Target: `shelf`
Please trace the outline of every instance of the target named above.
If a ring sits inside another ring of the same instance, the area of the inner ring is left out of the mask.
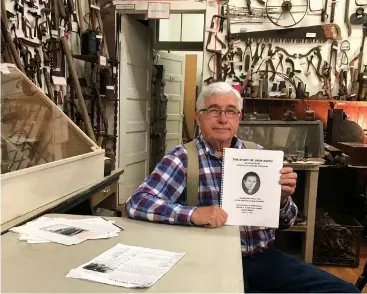
[[[306,222],[301,223],[303,224],[298,224],[294,225],[291,227],[287,229],[281,231],[296,232],[306,232],[307,230],[307,226]]]
[[[316,102],[327,103],[325,102],[331,103],[335,103],[340,105],[355,106],[363,107],[367,107],[367,101],[346,101],[342,100],[326,99],[300,99],[280,98],[254,98],[246,97],[245,100],[252,101],[278,101],[291,102],[295,102],[297,103],[302,101],[303,102]]]

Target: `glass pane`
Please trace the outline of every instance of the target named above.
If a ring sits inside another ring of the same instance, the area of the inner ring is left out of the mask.
[[[171,14],[169,19],[163,19],[159,20],[159,41],[180,41],[181,37],[181,14]]]
[[[92,147],[96,146],[82,134],[80,129],[74,125],[70,119],[43,93],[36,87],[15,67],[8,66],[9,73],[1,73],[1,145],[2,157],[1,172],[2,174],[67,158],[91,152],[93,152]]]
[[[204,27],[204,14],[183,14],[182,17],[182,37],[181,41],[189,41],[202,42],[204,34],[203,35]]]
[[[276,121],[269,122],[263,121],[258,121],[257,123],[251,122],[241,122],[237,134],[237,136],[243,140],[252,141],[263,146],[265,149],[272,150],[283,150],[286,156],[299,156],[304,157],[305,151],[308,153],[308,157],[319,157],[323,156],[320,151],[324,149],[323,141],[321,141],[322,135],[322,125],[317,121],[313,124],[300,124],[302,123],[295,124],[280,122],[277,125]]]

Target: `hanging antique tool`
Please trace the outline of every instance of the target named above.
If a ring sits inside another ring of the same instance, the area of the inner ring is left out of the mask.
[[[7,29],[8,27],[8,21],[6,13],[5,2],[6,1],[1,1],[1,30],[2,36],[7,44],[7,45],[12,56],[18,69],[25,73],[25,70],[21,61],[19,57],[19,55],[13,42],[11,35]]]
[[[347,77],[348,71],[346,70],[341,70],[339,77],[339,89],[338,93],[340,101],[341,100],[346,100],[347,90]]]
[[[336,74],[337,70],[336,69],[337,59],[338,45],[337,41],[333,41],[331,45],[330,58],[329,62],[329,66],[332,68],[330,69],[334,68]],[[332,59],[334,59],[334,67],[332,67]]]
[[[361,25],[367,22],[367,13],[364,12],[364,8],[360,7],[358,8],[357,9],[355,13],[353,13],[350,17],[350,23],[354,25]]]
[[[348,35],[349,36],[351,36],[352,30],[351,23],[349,19],[349,12],[350,0],[346,0],[345,8],[345,12],[344,21],[347,27]]]
[[[265,42],[278,42],[282,41],[298,43],[313,43],[315,42],[324,43],[328,40],[341,40],[341,32],[340,27],[336,24],[326,24],[324,25],[320,25],[287,29],[270,30],[264,31],[243,32],[231,34],[231,38],[234,40],[240,40],[245,41],[252,40],[261,40]]]
[[[96,140],[95,136],[91,122],[89,118],[88,112],[82,92],[80,86],[78,78],[78,74],[77,74],[72,56],[67,41],[65,37],[61,37],[60,40],[62,45],[63,51],[66,57],[69,70],[72,78],[73,85],[79,104],[79,106],[81,110],[83,120],[86,127],[86,131],[88,136],[95,142],[96,142]]]
[[[330,23],[333,23],[334,21],[335,14],[336,0],[332,0],[331,7]]]
[[[364,46],[367,36],[367,21],[363,24],[362,31],[363,29],[363,34],[361,44],[359,57],[358,70],[360,73],[362,70],[362,66],[364,51]]]
[[[317,76],[320,81],[323,80],[323,76],[320,71],[321,69],[322,60],[323,60],[321,53],[321,46],[319,46],[312,48],[308,53],[304,54],[298,54],[298,58],[307,58],[309,55],[314,54],[318,59],[318,63],[315,69],[315,72]],[[314,68],[313,64],[312,62],[312,65]]]
[[[325,0],[323,10],[322,8],[321,17],[321,22],[325,22],[325,21],[328,17],[327,11],[328,5],[328,0]]]
[[[339,67],[346,65],[346,67],[349,63],[349,61],[347,53],[350,49],[350,42],[347,40],[346,40],[342,42],[340,46],[341,56]]]
[[[367,99],[367,65],[364,66],[364,71],[360,73],[359,83],[358,100],[361,101],[366,101]]]
[[[286,28],[292,27],[296,25],[302,21],[307,14],[308,4],[308,0],[303,0],[299,2],[295,5],[289,0],[277,1],[273,2],[268,0],[266,3],[266,15],[269,19],[274,25]],[[297,10],[297,15],[301,13],[301,17],[298,19],[295,18],[294,11],[295,6]],[[281,11],[280,15],[275,17],[273,16],[276,11]],[[287,16],[287,15],[291,16],[287,18],[283,18],[283,16]],[[291,20],[290,24],[286,21],[287,19]],[[278,6],[273,5],[278,2]]]

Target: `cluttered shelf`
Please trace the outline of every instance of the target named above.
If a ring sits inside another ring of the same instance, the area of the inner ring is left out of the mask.
[[[343,104],[351,106],[360,106],[367,107],[367,101],[347,101],[343,100],[325,99],[301,99],[281,98],[256,98],[246,97],[245,100],[252,101],[254,100],[271,101],[298,102],[302,101],[307,102],[327,102],[332,103]]]

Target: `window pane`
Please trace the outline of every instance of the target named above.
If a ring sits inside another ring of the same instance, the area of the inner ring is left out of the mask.
[[[159,41],[180,41],[181,37],[181,14],[171,14],[169,19],[163,19],[159,20]]]
[[[204,19],[204,14],[183,14],[182,17],[182,37],[181,41],[194,41],[199,42],[203,41]]]

